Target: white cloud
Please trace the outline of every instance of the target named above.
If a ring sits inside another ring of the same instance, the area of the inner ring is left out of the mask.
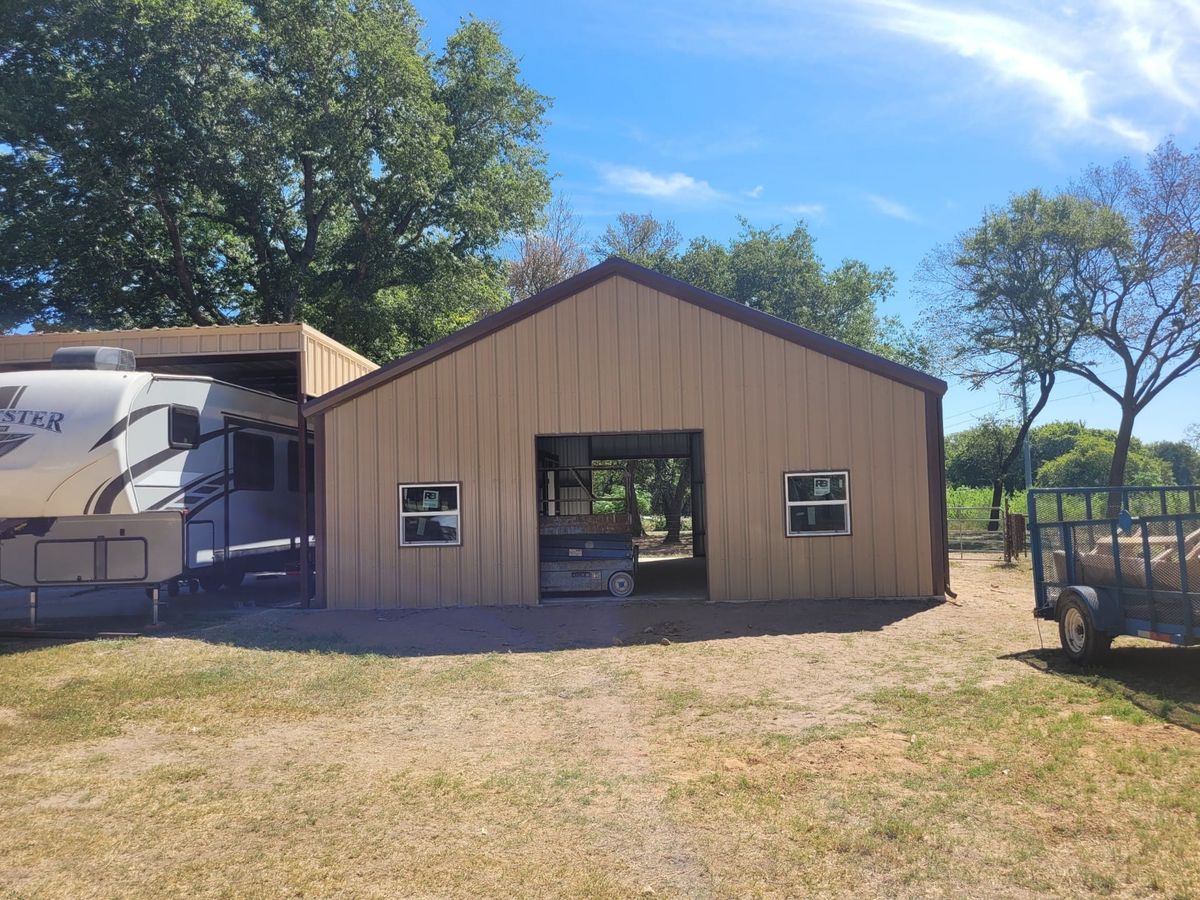
[[[1110,114],[1103,119],[1104,125],[1115,134],[1123,138],[1129,143],[1145,153],[1151,150],[1157,142],[1153,134],[1122,117]]]
[[[886,216],[908,222],[917,222],[918,218],[908,207],[894,200],[878,194],[869,193],[864,196],[877,211]]]
[[[931,90],[950,97],[966,111],[1021,130],[1033,140],[1079,139],[1145,149],[1170,132],[1183,129],[1200,119],[1200,0],[898,0],[749,0],[736,4],[712,0],[694,0],[685,8],[651,3],[643,7],[659,17],[645,28],[680,51],[779,65],[811,65],[814,59],[835,59],[834,66],[856,56],[874,71],[919,82],[913,103],[927,109]]]
[[[819,203],[798,203],[784,206],[783,208],[786,213],[802,216],[811,217],[817,217],[823,215],[825,211],[824,205]]]
[[[921,0],[859,0],[868,13],[862,20],[875,28],[925,44],[971,61],[979,71],[1003,88],[1025,94],[1052,114],[1046,124],[1061,132],[1103,134],[1144,151],[1155,143],[1153,120],[1169,119],[1196,109],[1200,78],[1195,49],[1200,43],[1200,26],[1184,21],[1180,4],[1190,0],[1103,0],[1076,9],[1060,7],[1048,9],[1043,2],[1008,3],[997,12],[981,1],[955,8]]]
[[[606,185],[609,189],[624,193],[692,204],[702,204],[724,199],[725,195],[711,186],[708,182],[680,172],[657,174],[647,170],[629,166],[600,165],[600,171]]]
[[[880,14],[875,20],[878,27],[944,48],[964,57],[975,60],[1005,81],[1023,85],[1043,95],[1057,107],[1060,114],[1073,122],[1085,121],[1091,117],[1091,102],[1085,83],[1089,73],[1071,68],[1056,58],[1052,48],[1040,46],[1043,42],[1036,30],[1026,23],[987,12],[954,10],[903,0],[878,0],[875,4]]]
[[[753,189],[745,192],[745,195],[750,198],[757,199],[761,197],[764,190],[764,186],[760,184],[755,186]]]

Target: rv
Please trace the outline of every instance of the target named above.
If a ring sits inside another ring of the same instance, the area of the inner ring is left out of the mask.
[[[301,490],[312,491],[311,441],[299,448],[296,402],[208,378],[140,372],[130,350],[74,347],[56,351],[49,369],[0,374],[0,582],[30,588],[69,584],[166,586],[174,594],[181,579],[194,579],[208,591],[239,584],[246,573],[296,568],[301,538]]]

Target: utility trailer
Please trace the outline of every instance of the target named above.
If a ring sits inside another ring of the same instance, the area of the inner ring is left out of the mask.
[[[1108,650],[1115,636],[1128,635],[1185,646],[1200,642],[1200,485],[1171,487],[1033,489],[1028,493],[1028,512],[1035,591],[1035,617],[1058,622],[1062,649],[1073,662],[1090,663]]]

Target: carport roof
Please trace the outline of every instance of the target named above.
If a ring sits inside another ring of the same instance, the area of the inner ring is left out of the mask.
[[[114,346],[132,350],[137,358],[139,370],[168,374],[203,376],[288,397],[316,397],[376,369],[376,364],[317,330],[301,323],[176,327],[99,331],[45,332],[0,336],[0,372],[47,367],[55,349],[71,346]]]
[[[611,257],[603,262],[523,301],[518,302],[436,342],[385,365],[307,403],[303,411],[309,416],[322,413],[391,380],[408,373],[583,291],[611,277],[622,277],[815,351],[922,391],[940,396],[946,392],[947,384],[936,377],[826,336],[717,294],[699,288],[617,257]]]

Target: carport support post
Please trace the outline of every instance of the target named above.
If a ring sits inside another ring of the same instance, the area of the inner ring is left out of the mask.
[[[309,478],[308,465],[308,434],[307,421],[302,409],[306,396],[304,355],[302,351],[297,356],[297,474],[300,503],[299,517],[300,523],[299,560],[302,608],[310,608],[312,604],[312,584],[310,580],[311,554],[309,537],[314,530],[311,526],[312,510],[308,487]]]
[[[37,627],[38,603],[38,589],[34,588],[29,591],[29,625],[32,629]]]

